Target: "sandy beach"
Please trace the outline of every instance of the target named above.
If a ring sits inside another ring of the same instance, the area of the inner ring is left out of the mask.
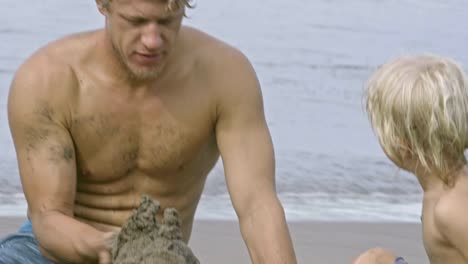
[[[405,257],[409,263],[420,264],[429,263],[425,254],[421,239],[421,228],[420,224],[394,223],[364,223],[342,222],[293,222],[289,224],[299,263],[320,263],[333,264],[350,263],[354,256],[368,248],[378,246],[390,249]],[[202,263],[217,263],[230,264],[249,263],[248,253],[241,237],[237,223],[233,221],[215,221],[197,220],[194,225],[190,246]],[[2,237],[18,228],[22,224],[23,218],[17,218],[1,217],[0,222],[0,236]]]

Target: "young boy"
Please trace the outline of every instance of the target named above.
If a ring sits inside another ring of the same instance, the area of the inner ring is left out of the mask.
[[[468,144],[468,83],[463,71],[457,63],[447,58],[426,55],[400,57],[385,64],[374,73],[369,82],[366,92],[366,108],[373,128],[385,153],[397,166],[414,174],[417,178],[424,193],[422,219],[424,245],[431,264],[468,264],[468,173],[464,151]],[[360,255],[353,263],[358,264],[368,263],[379,264],[407,263],[401,258],[396,258],[392,253],[379,249],[373,249]]]

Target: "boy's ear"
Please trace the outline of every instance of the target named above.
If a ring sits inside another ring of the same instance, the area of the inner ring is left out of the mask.
[[[408,158],[410,157],[412,152],[411,150],[411,146],[405,140],[401,139],[399,139],[399,151],[400,156],[404,158]]]

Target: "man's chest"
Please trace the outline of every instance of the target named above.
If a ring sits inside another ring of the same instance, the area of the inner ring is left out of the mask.
[[[93,99],[93,103],[88,102],[73,114],[71,132],[75,144],[78,168],[84,176],[92,177],[98,174],[100,178],[115,177],[119,175],[126,175],[135,169],[146,174],[173,173],[183,169],[194,159],[201,155],[213,156],[215,152],[214,133],[214,127],[208,107],[198,106],[189,101],[173,100],[152,100],[144,101],[139,104],[122,103],[115,100],[103,99],[99,102]]]

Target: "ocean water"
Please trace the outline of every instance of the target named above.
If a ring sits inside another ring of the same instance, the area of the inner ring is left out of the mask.
[[[250,59],[256,70],[263,89],[266,113],[275,146],[277,165],[277,189],[289,221],[313,220],[336,221],[395,221],[418,222],[421,211],[421,190],[414,176],[400,171],[384,156],[370,127],[363,109],[362,94],[364,83],[375,68],[393,56],[412,53],[435,53],[456,59],[463,65],[468,65],[468,53],[465,48],[468,38],[466,9],[468,0],[311,0],[305,1],[199,0],[184,23],[201,29],[241,49]],[[98,28],[103,25],[103,19],[95,7],[94,1],[58,0],[23,1],[0,0],[0,215],[25,215],[26,204],[21,189],[14,149],[8,128],[6,109],[8,88],[15,70],[30,54],[43,45],[59,37],[75,32]],[[196,217],[200,219],[235,219],[223,177],[222,165],[218,164],[209,177]]]

